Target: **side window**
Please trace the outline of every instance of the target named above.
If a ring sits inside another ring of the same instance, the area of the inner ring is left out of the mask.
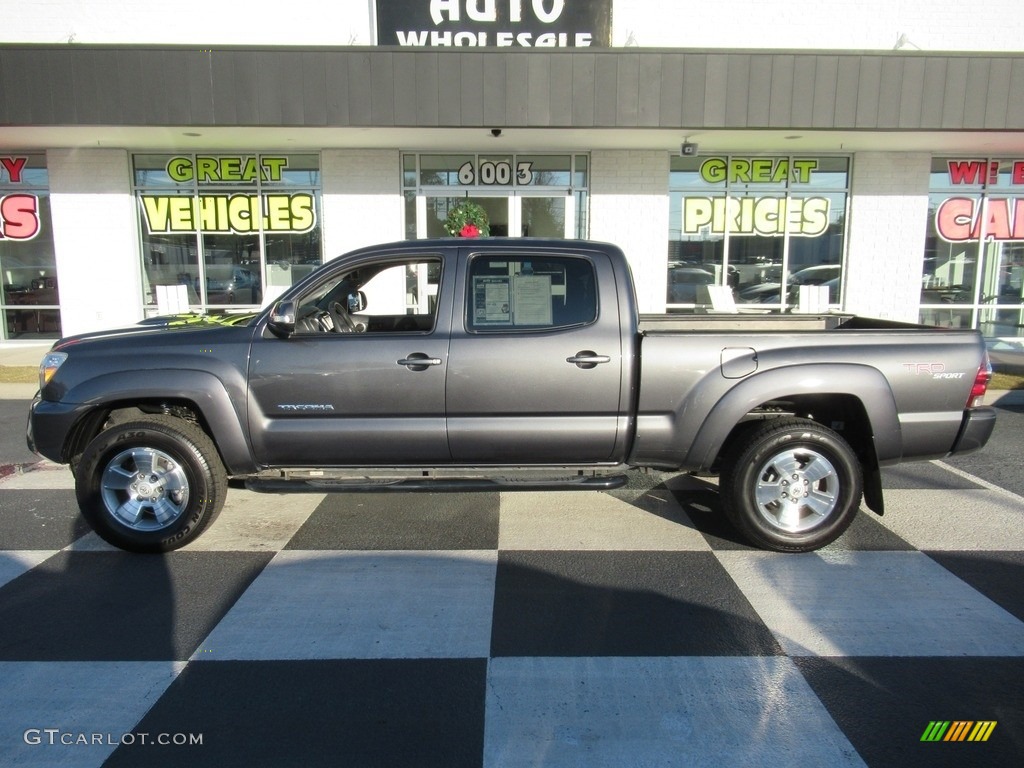
[[[362,264],[321,284],[301,300],[296,323],[296,333],[362,333],[431,332],[435,324],[442,262],[438,257],[425,258],[421,257]]]
[[[590,260],[578,257],[542,256],[538,258],[517,256],[482,255],[473,258],[470,264],[467,303],[467,326],[470,331],[480,332],[518,330],[544,330],[590,324],[596,320],[598,311],[595,273]]]
[[[359,288],[365,305],[353,314],[358,320],[366,325],[366,332],[387,332],[432,331],[435,322],[440,275],[440,263],[437,259],[384,265],[374,274],[360,284]]]

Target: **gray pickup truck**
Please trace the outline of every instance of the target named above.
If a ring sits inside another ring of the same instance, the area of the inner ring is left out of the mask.
[[[44,358],[28,425],[29,446],[43,456],[72,467],[81,511],[100,537],[133,551],[170,551],[196,538],[222,508],[230,482],[263,491],[610,489],[625,483],[630,469],[641,468],[719,475],[723,509],[737,529],[758,547],[793,552],[816,549],[839,537],[857,513],[862,496],[870,509],[882,513],[880,467],[967,451],[984,446],[994,426],[995,411],[981,404],[992,370],[978,332],[932,328],[842,315],[639,315],[627,260],[616,246],[594,242],[488,238],[409,241],[363,249],[333,260],[283,293],[271,307],[250,315],[156,317],[134,327],[61,339]]]

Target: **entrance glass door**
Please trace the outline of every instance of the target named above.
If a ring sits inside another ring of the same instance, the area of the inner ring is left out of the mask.
[[[448,236],[444,226],[450,211],[461,202],[470,201],[479,205],[488,213],[490,235],[498,237],[586,238],[588,233],[587,216],[589,158],[586,154],[501,152],[479,153],[402,153],[402,190],[404,201],[404,230],[408,239],[422,239]]]
[[[417,238],[435,238],[449,236],[444,227],[449,211],[462,202],[471,202],[481,206],[487,214],[491,236],[507,236],[510,232],[510,199],[505,195],[471,193],[467,195],[457,196],[439,196],[427,195],[417,197]]]
[[[571,221],[573,198],[566,195],[556,196],[517,196],[519,201],[520,225],[518,230],[523,237],[573,238],[574,225]]]
[[[461,202],[468,201],[480,205],[487,212],[491,236],[566,238],[575,238],[575,214],[574,197],[567,195],[523,194],[518,192],[499,193],[474,191],[462,196],[417,195],[417,238],[444,237],[448,235],[444,226],[449,211]]]

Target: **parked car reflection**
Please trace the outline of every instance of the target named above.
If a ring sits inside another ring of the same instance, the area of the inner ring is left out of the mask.
[[[826,285],[829,290],[829,303],[838,303],[841,275],[841,264],[823,264],[802,268],[787,278],[787,297],[790,304],[797,303],[800,285]],[[778,282],[771,282],[749,287],[739,292],[739,300],[748,303],[774,303],[780,301],[782,285]]]
[[[710,272],[696,267],[679,266],[670,268],[669,272],[668,293],[668,303],[696,303],[698,286],[715,285],[715,276]]]
[[[222,278],[214,276],[209,276],[206,281],[207,297],[207,304],[259,304],[262,299],[261,285],[258,276],[250,270],[242,268],[234,268],[230,278]]]

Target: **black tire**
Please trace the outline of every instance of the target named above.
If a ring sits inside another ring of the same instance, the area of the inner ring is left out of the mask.
[[[725,512],[736,528],[755,546],[782,552],[804,552],[818,549],[837,539],[851,524],[858,511],[863,489],[862,468],[854,451],[836,432],[814,422],[793,418],[779,418],[741,433],[723,459],[719,486]]]
[[[97,435],[82,454],[76,468],[76,495],[82,514],[99,536],[116,547],[135,552],[167,552],[178,548],[195,539],[215,518],[223,506],[227,490],[226,473],[212,440],[197,426],[170,416],[152,415],[115,425]]]

